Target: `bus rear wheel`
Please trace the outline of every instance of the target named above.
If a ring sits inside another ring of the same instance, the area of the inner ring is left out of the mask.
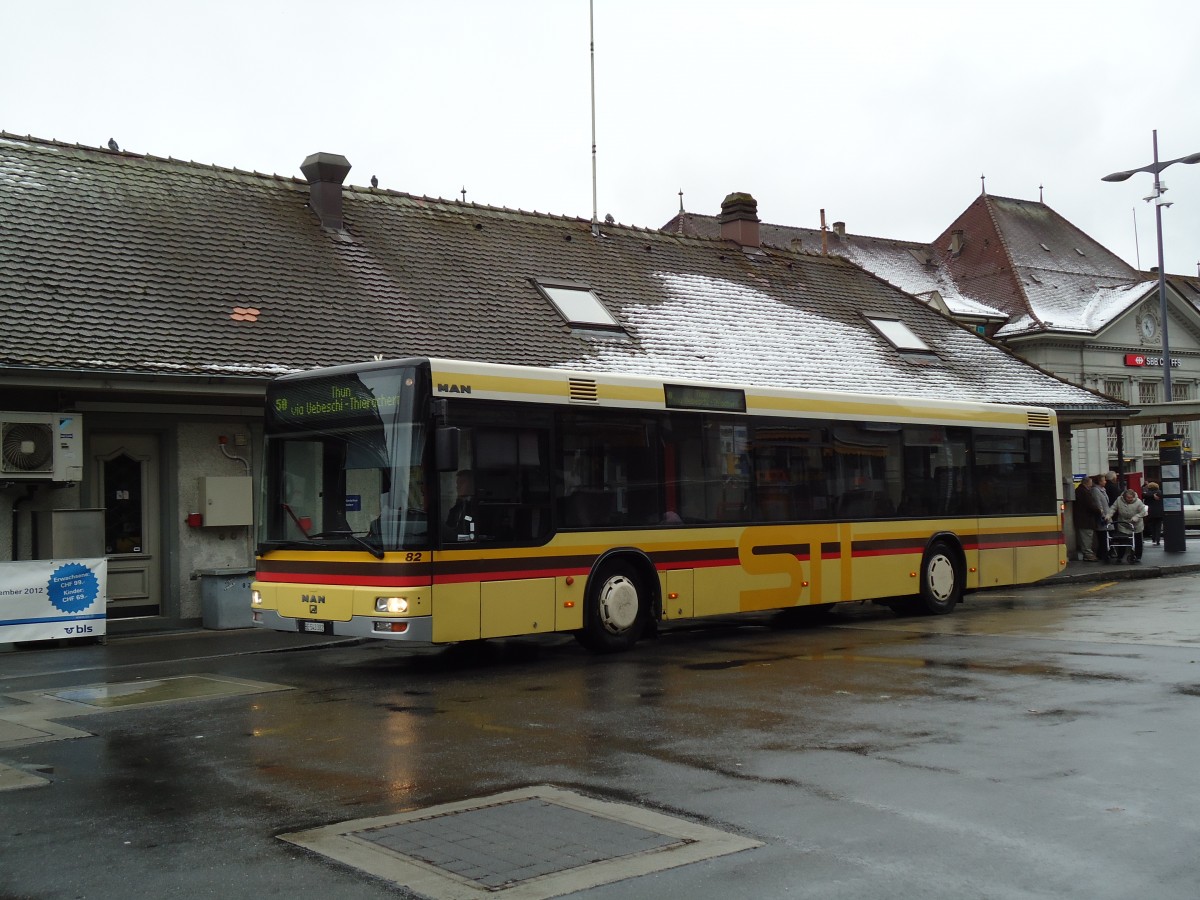
[[[937,615],[949,614],[962,599],[964,588],[964,578],[957,556],[952,548],[943,541],[935,541],[926,551],[921,566],[920,594],[916,605],[919,612]]]
[[[648,595],[631,567],[621,563],[612,563],[601,568],[592,579],[585,602],[583,628],[575,635],[582,645],[595,652],[606,653],[630,649],[641,636],[646,627]]]

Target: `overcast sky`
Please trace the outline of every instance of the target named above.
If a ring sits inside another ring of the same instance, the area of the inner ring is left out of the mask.
[[[982,174],[989,194],[1044,202],[1131,263],[1157,264],[1150,174],[1107,185],[1101,175],[1151,163],[1154,128],[1163,160],[1200,152],[1200,4],[1193,0],[1008,0],[1002,3],[883,0],[594,0],[598,212],[628,224],[659,228],[680,208],[714,215],[728,192],[752,192],[767,223],[817,227],[821,207],[853,233],[931,242],[980,192]],[[353,165],[348,181],[454,199],[465,186],[468,201],[588,218],[592,215],[589,0],[242,0],[184,3],[167,0],[3,0],[4,46],[0,130],[98,147],[113,138],[127,151],[297,177],[303,157],[318,150],[344,154]],[[1164,173],[1173,207],[1163,212],[1167,271],[1195,275],[1200,257],[1200,167],[1179,164]]]

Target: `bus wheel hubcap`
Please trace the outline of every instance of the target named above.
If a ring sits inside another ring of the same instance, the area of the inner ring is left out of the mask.
[[[602,589],[599,601],[600,618],[605,629],[613,633],[619,633],[633,626],[637,618],[639,607],[639,599],[635,585],[626,576],[615,576],[607,581]]]
[[[930,560],[928,571],[928,578],[929,588],[934,598],[940,602],[946,602],[953,596],[955,581],[955,573],[953,563],[944,556],[936,556]]]

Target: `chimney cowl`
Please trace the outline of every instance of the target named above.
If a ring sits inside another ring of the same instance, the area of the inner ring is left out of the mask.
[[[832,227],[834,232],[840,240],[845,238],[846,230],[845,221],[835,221]]]
[[[352,166],[344,155],[320,152],[309,155],[300,166],[302,173],[310,184],[310,205],[318,215],[323,228],[339,231],[343,230],[342,199],[342,185]]]
[[[750,246],[756,247],[761,246],[756,200],[748,193],[736,192],[728,195],[722,202],[719,220],[721,227],[721,238],[734,241],[743,247]]]

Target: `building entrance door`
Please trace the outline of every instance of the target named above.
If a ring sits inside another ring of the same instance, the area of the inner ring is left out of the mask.
[[[96,505],[104,508],[104,541],[108,567],[108,618],[113,619],[160,615],[162,611],[161,532],[160,445],[156,434],[95,434],[92,439],[92,483],[96,492]]]

